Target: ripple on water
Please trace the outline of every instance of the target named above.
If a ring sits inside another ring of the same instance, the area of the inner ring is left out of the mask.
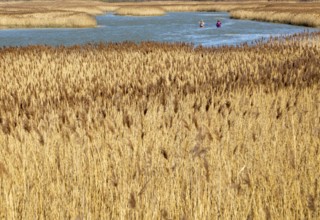
[[[147,41],[174,42],[187,42],[196,45],[210,46],[225,45],[233,45],[257,40],[263,37],[275,36],[306,31],[315,31],[320,29],[282,24],[230,19],[228,13],[218,12],[174,12],[168,13],[164,16],[146,17],[117,16],[113,14],[108,14],[97,16],[98,27],[94,28],[74,29],[70,28],[64,29],[20,29],[0,30],[0,46],[16,46],[34,44],[59,45],[67,45],[82,44],[96,42],[111,42],[132,41],[136,42]],[[198,23],[202,18],[206,24],[205,28],[199,28]],[[216,28],[215,23],[218,19],[222,21],[222,28]]]

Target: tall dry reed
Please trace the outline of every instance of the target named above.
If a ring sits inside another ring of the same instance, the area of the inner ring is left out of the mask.
[[[20,28],[37,27],[41,28],[52,27],[62,27],[66,28],[70,27],[74,28],[91,27],[95,27],[97,24],[96,19],[92,16],[88,14],[81,12],[52,11],[48,12],[36,12],[28,13],[30,12],[22,13],[0,13],[0,27],[5,28]]]
[[[317,219],[320,215],[319,202],[320,152],[320,97],[319,32],[269,40],[268,44],[258,41],[256,46],[247,46],[212,48],[195,48],[191,45],[144,42],[138,45],[133,43],[105,44],[65,47],[36,46],[0,48],[0,218],[9,219],[77,219],[285,219]]]
[[[97,23],[94,16],[105,13],[110,10],[115,10],[116,6],[109,6],[102,2],[90,1],[91,2],[83,1],[22,1],[18,2],[0,2],[0,28],[13,28],[20,27],[24,28],[33,27],[64,27],[68,28],[73,27],[77,28],[80,27],[95,27]]]
[[[242,19],[247,19],[265,21],[272,22],[285,23],[289,24],[306,26],[315,27],[320,27],[320,10],[309,13],[306,11],[290,11],[284,12],[264,10],[265,11],[245,10],[235,10],[230,12],[230,14],[231,18]]]
[[[113,12],[117,15],[128,16],[158,16],[165,15],[166,11],[160,7],[150,6],[132,7],[128,7],[121,7]]]

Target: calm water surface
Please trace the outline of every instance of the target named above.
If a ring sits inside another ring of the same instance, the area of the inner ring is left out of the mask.
[[[44,29],[18,29],[0,30],[0,46],[14,46],[39,44],[54,45],[70,45],[100,42],[113,42],[132,41],[136,42],[147,41],[176,42],[187,42],[196,45],[210,46],[233,45],[248,42],[250,43],[263,37],[266,38],[271,36],[291,34],[306,31],[315,31],[320,29],[309,28],[283,24],[276,24],[272,23],[230,19],[228,13],[190,12],[181,12],[177,13],[168,13],[164,16],[146,17],[117,16],[112,14],[106,14],[101,16],[97,16],[98,28],[72,29],[58,29],[54,28]],[[205,28],[199,28],[198,23],[202,18],[206,24]],[[218,19],[222,21],[222,28],[216,28],[215,24]]]

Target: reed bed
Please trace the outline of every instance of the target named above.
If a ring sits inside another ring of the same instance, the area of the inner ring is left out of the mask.
[[[226,12],[231,11],[236,9],[249,8],[253,8],[262,7],[262,5],[260,4],[248,2],[241,3],[236,3],[212,2],[197,2],[196,4],[192,4],[188,2],[189,3],[181,4],[178,3],[174,4],[167,4],[163,6],[162,7],[168,11],[175,11],[173,12],[182,11],[214,11],[212,12],[220,11],[224,11]]]
[[[128,16],[161,16],[166,14],[166,11],[160,7],[148,6],[143,6],[139,7],[121,7],[114,11],[116,12],[113,12],[117,15]]]
[[[0,28],[21,28],[38,27],[42,28],[49,27],[79,28],[86,27],[96,27],[97,23],[94,16],[105,13],[110,10],[115,10],[116,6],[109,6],[100,2],[92,1],[88,2],[84,1],[22,1],[20,2],[0,2]]]
[[[9,11],[24,12],[28,11],[28,12],[51,11],[59,10],[60,11],[75,11],[87,13],[93,15],[102,14],[109,10],[115,9],[109,5],[99,1],[83,1],[79,0],[69,1],[41,1],[28,1],[6,2],[0,2],[0,11],[5,12]]]
[[[127,3],[129,2],[121,3],[110,3],[110,5],[118,6],[118,10],[122,8],[135,8],[139,9],[140,8],[142,14],[144,10],[144,7],[160,7],[166,11],[167,12],[175,12],[198,11],[230,11],[234,9],[253,8],[261,7],[266,5],[262,3],[260,4],[249,2],[242,2],[241,4],[237,3],[215,2],[206,1],[198,2],[186,1],[188,2],[170,1],[163,1],[159,2],[151,2]]]
[[[22,28],[35,27],[39,28],[56,27],[62,27],[66,28],[70,27],[74,28],[95,27],[97,24],[96,19],[92,16],[88,14],[81,12],[52,11],[48,12],[36,12],[28,13],[30,12],[22,13],[23,12],[15,13],[0,13],[0,27],[5,28]]]
[[[173,44],[148,42],[139,43],[95,44],[69,47],[27,46],[0,48],[0,158],[0,218],[9,219],[205,219],[318,219],[320,215],[320,116],[320,62],[320,33],[305,33],[293,36],[270,39],[267,43],[257,42],[255,46],[244,45],[235,47],[204,48],[182,43]]]
[[[242,19],[247,19],[264,21],[290,24],[314,27],[320,27],[320,6],[318,3],[317,7],[306,7],[302,5],[299,7],[279,7],[275,8],[253,9],[239,9],[230,11],[231,18]]]

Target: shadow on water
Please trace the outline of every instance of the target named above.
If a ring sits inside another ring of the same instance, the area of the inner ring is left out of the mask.
[[[253,41],[271,36],[284,35],[307,31],[315,31],[320,29],[297,26],[245,20],[240,20],[230,19],[228,13],[192,12],[172,12],[163,16],[147,17],[117,16],[113,14],[108,14],[97,16],[98,27],[94,28],[76,29],[56,29],[52,28],[46,29],[18,29],[0,30],[0,46],[15,46],[39,44],[54,45],[70,45],[101,42],[113,42],[132,41],[136,42],[147,41],[174,42],[184,42],[191,43],[195,45],[210,46],[233,45],[247,42],[249,43]],[[200,29],[198,23],[202,18],[205,22],[205,27]],[[217,20],[222,21],[222,27],[217,29],[215,25]]]

